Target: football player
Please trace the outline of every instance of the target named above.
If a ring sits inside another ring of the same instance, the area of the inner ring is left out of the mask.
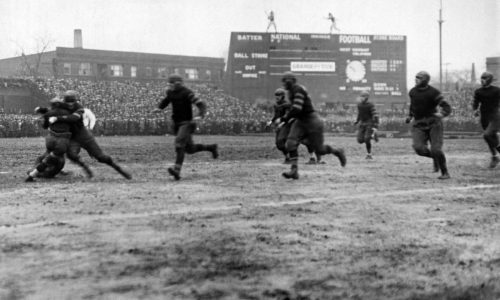
[[[480,116],[480,122],[483,129],[483,137],[488,146],[492,156],[489,166],[491,168],[495,168],[500,161],[498,154],[500,151],[498,133],[500,129],[500,117],[499,113],[500,99],[500,88],[492,85],[491,84],[493,80],[493,74],[489,72],[484,72],[481,76],[481,87],[474,91],[474,97],[472,107],[475,112],[475,115]]]
[[[188,88],[184,86],[183,79],[179,74],[171,74],[168,79],[168,88],[166,92],[166,96],[162,99],[157,108],[152,111],[158,114],[170,104],[172,105],[172,119],[174,124],[175,144],[176,158],[174,166],[167,169],[169,173],[175,180],[179,180],[182,167],[184,161],[185,153],[192,154],[202,151],[206,151],[211,152],[213,159],[218,159],[218,144],[195,144],[192,137],[197,127],[196,121],[201,119],[205,116],[206,110],[206,104],[201,100]],[[198,108],[198,115],[193,117],[193,104]]]
[[[64,102],[67,103],[72,114],[68,116],[55,117],[57,121],[70,123],[72,124],[71,128],[72,136],[70,146],[67,155],[68,159],[76,163],[80,160],[79,155],[79,151],[80,147],[86,150],[91,157],[95,158],[98,162],[106,164],[110,166],[125,178],[130,180],[132,177],[128,172],[124,170],[108,155],[103,152],[92,133],[84,126],[83,120],[84,108],[78,102],[78,92],[71,90],[69,90],[64,93]]]
[[[266,124],[269,126],[273,124],[276,125],[275,140],[276,147],[284,154],[285,158],[284,163],[289,165],[290,161],[289,154],[287,150],[285,145],[288,134],[289,134],[292,121],[285,123],[280,120],[284,117],[291,107],[290,102],[286,98],[286,92],[283,88],[279,88],[274,93],[275,97],[274,114],[271,120]],[[307,164],[325,164],[321,159],[321,155],[315,153],[314,148],[310,144],[307,139],[301,139],[301,144],[304,144],[307,148],[310,158]]]
[[[412,122],[411,129],[413,143],[412,147],[417,155],[432,158],[434,163],[434,170],[441,170],[441,175],[437,178],[445,180],[450,178],[447,167],[446,158],[442,149],[443,145],[443,123],[442,119],[451,113],[451,107],[449,103],[445,101],[440,91],[429,84],[430,76],[428,72],[421,71],[416,74],[415,81],[415,86],[409,91],[410,102],[409,115],[406,120],[406,124]],[[427,147],[430,142],[430,149]]]
[[[285,122],[295,119],[291,126],[289,134],[286,141],[286,146],[287,150],[290,154],[291,166],[291,170],[282,174],[285,178],[292,179],[299,179],[298,166],[298,146],[301,139],[307,139],[312,147],[317,153],[322,155],[327,154],[333,154],[338,158],[342,167],[346,166],[346,159],[343,148],[334,148],[328,145],[324,145],[323,126],[323,122],[314,109],[312,102],[305,88],[297,83],[296,75],[291,72],[285,72],[282,80],[284,87],[288,93],[288,98],[292,105],[290,109],[282,119]]]
[[[357,142],[361,144],[365,143],[367,154],[366,159],[372,159],[372,155],[371,152],[372,148],[371,141],[373,137],[376,142],[378,139],[376,133],[378,127],[379,121],[378,114],[375,107],[373,103],[369,101],[369,96],[370,96],[368,91],[362,91],[358,98],[358,103],[357,107],[358,111],[356,122],[353,124],[358,125]]]
[[[60,171],[64,165],[64,154],[68,151],[69,147],[70,139],[72,135],[71,131],[70,124],[62,122],[57,122],[58,117],[62,118],[70,114],[69,106],[64,103],[62,99],[56,97],[50,100],[51,105],[50,109],[46,110],[38,107],[35,111],[39,113],[43,113],[43,128],[48,129],[49,135],[45,138],[46,148],[46,155],[40,160],[35,169],[28,173],[27,182],[33,182],[35,177],[52,177]],[[92,177],[92,173],[86,164],[78,159],[77,163],[83,168],[89,177]]]

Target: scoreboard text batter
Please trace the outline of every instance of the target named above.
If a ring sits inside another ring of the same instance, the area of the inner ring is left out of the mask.
[[[291,71],[297,75],[298,81],[306,87],[314,102],[337,102],[344,103],[353,102],[361,90],[369,90],[373,98],[384,103],[406,103],[406,37],[398,35],[353,35],[331,34],[281,33],[258,33],[232,32],[230,42],[226,82],[230,95],[250,101],[273,99],[273,91],[281,85],[281,78],[284,72]]]

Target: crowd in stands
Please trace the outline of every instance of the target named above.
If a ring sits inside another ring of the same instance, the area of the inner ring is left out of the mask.
[[[98,120],[94,131],[94,135],[157,135],[171,133],[170,107],[162,114],[153,114],[152,110],[156,107],[165,94],[165,83],[157,82],[122,81],[95,81],[75,79],[40,79],[0,79],[0,87],[32,88],[34,94],[47,100],[59,95],[66,90],[75,90],[79,93],[82,104],[93,111]],[[240,134],[272,132],[272,128],[266,127],[266,122],[272,118],[272,106],[257,106],[225,94],[222,90],[203,84],[185,84],[193,90],[207,103],[208,109],[206,117],[199,123],[199,134]],[[479,127],[471,109],[471,105],[474,87],[470,87],[444,94],[454,109],[446,124],[452,131],[479,131]],[[354,123],[357,113],[356,105],[339,104],[335,105],[316,104],[316,108],[324,119],[326,132],[355,132]],[[0,137],[33,136],[46,135],[37,122],[39,116],[32,114],[6,114],[0,110]],[[407,107],[380,110],[380,130],[395,131],[409,131],[409,126],[403,122],[408,113]]]
[[[165,134],[170,132],[171,107],[168,107],[164,113],[160,115],[151,112],[165,95],[166,88],[165,83],[155,82],[123,81],[96,81],[73,79],[40,79],[24,81],[31,81],[25,84],[36,84],[39,93],[43,94],[47,101],[52,98],[60,95],[67,90],[74,90],[78,92],[82,104],[94,112],[98,120],[94,130],[96,135],[134,135]],[[205,118],[200,122],[199,131],[206,134],[236,134],[260,132],[266,131],[266,123],[272,116],[271,112],[264,110],[226,94],[222,90],[203,84],[186,84],[202,99],[207,103],[208,109]],[[19,130],[20,126],[28,123],[35,128],[21,134],[27,136],[37,135],[44,130],[38,129],[36,122],[37,115],[25,115],[3,114],[0,120],[0,136],[15,136]]]

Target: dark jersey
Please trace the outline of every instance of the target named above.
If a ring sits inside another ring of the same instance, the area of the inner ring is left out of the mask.
[[[271,121],[273,122],[275,121],[279,118],[283,118],[289,110],[291,106],[291,104],[285,99],[281,100],[283,101],[277,101],[274,106],[274,115]]]
[[[82,105],[78,103],[74,103],[70,110],[70,114],[64,116],[58,117],[58,122],[70,124],[70,130],[72,134],[72,139],[76,140],[80,143],[85,143],[83,142],[87,140],[93,138],[93,136],[87,129],[84,125],[83,120],[84,109]]]
[[[48,119],[51,117],[60,117],[69,115],[71,113],[68,107],[63,103],[53,103],[47,112],[43,114],[43,128],[48,129],[54,133],[70,133],[70,124],[63,122],[57,122],[50,124]]]
[[[437,112],[437,108],[439,105],[442,109],[443,116],[448,116],[451,112],[451,107],[444,99],[439,90],[429,85],[424,88],[415,87],[411,89],[409,93],[410,101],[410,109],[409,116],[414,118],[416,120],[433,116]]]
[[[358,108],[357,122],[366,123],[371,123],[376,126],[378,125],[379,121],[378,114],[373,103],[366,101],[367,102],[362,102],[358,104],[357,108]]]
[[[199,98],[195,96],[194,92],[187,88],[182,86],[174,90],[168,90],[166,96],[160,103],[158,107],[162,109],[166,108],[171,102],[172,106],[172,120],[176,123],[180,123],[193,120],[193,114],[192,105],[195,104],[200,110],[200,114],[203,116],[205,113],[205,105]]]
[[[499,116],[500,92],[500,88],[495,86],[491,86],[486,87],[482,87],[475,90],[474,96],[472,107],[475,111],[479,108],[481,115],[481,119],[489,121],[496,120]]]
[[[304,119],[308,117],[311,113],[315,112],[312,102],[306,90],[302,85],[294,84],[290,90],[288,94],[289,100],[292,106],[289,111],[284,118],[288,120],[292,118],[300,119]]]

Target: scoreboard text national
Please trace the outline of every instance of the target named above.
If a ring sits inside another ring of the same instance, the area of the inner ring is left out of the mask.
[[[234,32],[231,34],[226,77],[226,87],[231,95],[249,101],[272,100],[274,90],[281,86],[281,77],[284,72],[291,71],[297,75],[298,81],[306,87],[314,102],[352,103],[361,90],[369,90],[372,98],[379,103],[392,104],[406,102],[406,37],[398,35],[360,35],[289,33],[262,33]]]

